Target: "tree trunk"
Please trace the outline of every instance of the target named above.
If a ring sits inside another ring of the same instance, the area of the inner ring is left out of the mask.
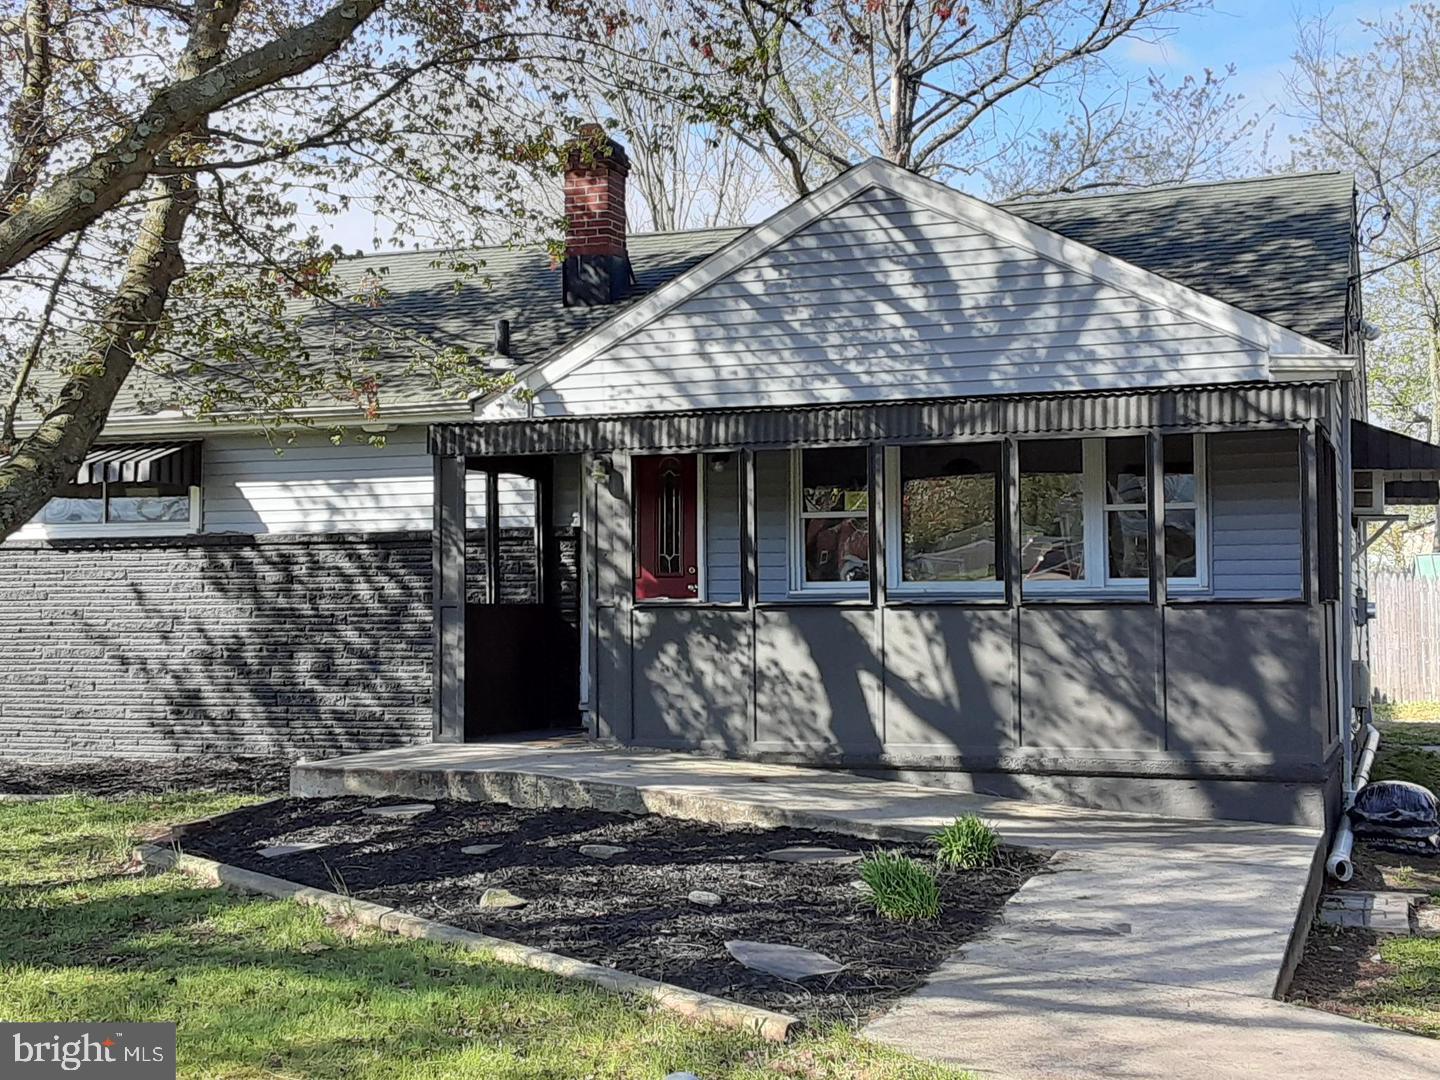
[[[171,284],[184,273],[180,245],[186,223],[197,204],[198,192],[191,177],[171,176],[154,182],[154,198],[146,210],[120,285],[85,356],[74,368],[52,407],[35,430],[21,441],[13,456],[0,465],[0,541],[34,518],[57,489],[71,480],[105,424],[114,399],[132,369],[137,352],[149,345],[158,328]],[[220,63],[240,0],[223,0],[199,7],[177,72],[182,79],[194,78]]]

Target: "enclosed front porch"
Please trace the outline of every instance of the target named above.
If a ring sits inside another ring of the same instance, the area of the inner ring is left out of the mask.
[[[463,503],[465,475],[523,469],[551,478],[537,486],[537,522],[554,521],[555,499],[574,505],[580,536],[576,710],[590,736],[632,745],[879,772],[1003,793],[1161,812],[1286,820],[1323,818],[1339,743],[1338,495],[1333,391],[1319,384],[586,419],[553,419],[444,426],[431,431],[440,497],[436,533],[437,741],[468,741],[518,726],[503,710],[521,708],[530,729],[564,721],[549,693],[566,653],[541,646],[507,674],[480,657],[511,656],[500,611],[464,600],[462,542],[445,511]],[[524,686],[551,705],[526,709]]]

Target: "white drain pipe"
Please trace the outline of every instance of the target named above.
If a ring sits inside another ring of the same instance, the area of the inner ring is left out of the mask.
[[[1347,806],[1340,824],[1326,865],[1329,874],[1342,883],[1350,881],[1355,873],[1351,856],[1354,839]],[[1367,723],[1364,729],[1363,747],[1353,775],[1353,787],[1357,793],[1366,785],[1378,746],[1380,734],[1373,724]]]

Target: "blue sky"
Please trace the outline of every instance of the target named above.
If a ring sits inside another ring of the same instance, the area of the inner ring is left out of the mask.
[[[1210,11],[1174,19],[1172,33],[1156,42],[1127,41],[1111,59],[1121,74],[1142,80],[1150,69],[1165,74],[1169,83],[1209,67],[1220,71],[1233,62],[1237,70],[1232,86],[1257,110],[1273,105],[1272,154],[1279,159],[1288,158],[1288,137],[1297,126],[1283,115],[1285,78],[1291,69],[1299,22],[1326,16],[1342,47],[1361,48],[1367,39],[1360,22],[1393,14],[1410,5],[1360,0],[1344,3],[1315,0],[1216,0]]]

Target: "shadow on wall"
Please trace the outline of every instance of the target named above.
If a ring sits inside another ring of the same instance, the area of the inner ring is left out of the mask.
[[[37,756],[89,756],[224,753],[274,753],[321,756],[428,740],[431,732],[431,542],[428,532],[378,534],[248,535],[208,534],[180,539],[76,541],[0,548],[6,619],[0,620],[0,753]],[[507,594],[525,588],[525,544],[506,540],[516,557],[505,564]],[[572,583],[564,585],[573,612]],[[483,549],[483,533],[471,537]]]
[[[1310,633],[1311,611],[1303,605],[1194,605],[1161,613],[1149,605],[1023,608],[1019,610],[776,608],[753,611],[635,611],[634,740],[643,744],[773,753],[820,763],[870,755],[995,762],[1024,752],[1096,770],[1110,751],[1148,753],[1201,763],[1192,774],[1218,761],[1241,764],[1249,776],[1313,774],[1325,757],[1318,663]],[[1174,807],[1161,793],[1137,790],[1126,796],[1125,809],[1165,812]],[[1192,814],[1222,809],[1198,783],[1191,797]],[[1021,626],[1018,676],[1012,632],[1017,617]],[[1050,787],[1059,792],[1084,782],[1056,777]],[[1144,776],[1145,769],[1112,764],[1109,768]]]

